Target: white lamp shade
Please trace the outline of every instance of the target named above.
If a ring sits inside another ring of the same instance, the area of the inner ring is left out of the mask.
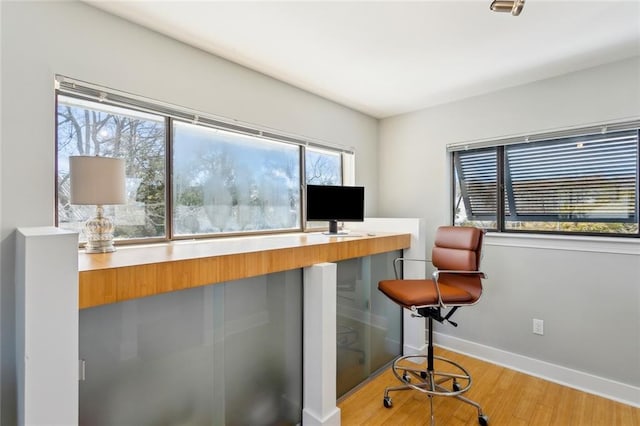
[[[125,159],[93,156],[70,156],[70,204],[95,205],[122,204],[126,203],[125,178]]]

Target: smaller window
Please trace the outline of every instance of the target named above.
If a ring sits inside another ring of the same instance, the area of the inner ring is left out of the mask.
[[[342,168],[341,153],[309,147],[305,149],[305,158],[306,184],[317,185],[342,185]],[[308,221],[306,224],[306,229],[323,229],[327,227],[326,221]]]
[[[342,178],[341,155],[339,152],[317,149],[319,148],[306,148],[305,153],[306,183],[317,185],[342,185]]]
[[[549,232],[638,236],[638,159],[639,145],[638,130],[634,129],[540,140],[528,143],[515,143],[502,146],[453,152],[455,180],[454,209],[454,225],[472,225],[503,231]],[[498,188],[504,188],[501,195]]]

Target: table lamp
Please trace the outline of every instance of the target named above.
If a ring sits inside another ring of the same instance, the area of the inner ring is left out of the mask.
[[[87,240],[85,247],[86,253],[106,253],[115,251],[113,240],[114,223],[104,215],[103,205],[126,204],[125,185],[125,159],[94,156],[69,156],[70,166],[70,203],[80,205],[96,205],[96,216],[88,220],[83,227]]]

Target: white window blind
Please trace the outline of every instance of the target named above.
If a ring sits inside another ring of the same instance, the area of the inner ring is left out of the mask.
[[[460,184],[461,194],[467,217],[473,220],[495,220],[497,211],[497,152],[496,148],[457,152],[455,158],[455,164],[456,170]]]
[[[533,231],[640,236],[638,207],[639,189],[639,128],[628,129],[628,125],[618,124],[619,130],[598,131],[587,134],[582,130],[571,136],[562,135],[543,140],[537,137],[533,141],[454,151],[453,157],[456,180],[454,199],[454,223],[458,225],[472,224],[498,230]]]
[[[505,181],[508,198],[513,214],[506,220],[531,220],[598,221],[636,222],[638,131],[628,131],[588,136],[541,143],[510,145],[505,148]]]

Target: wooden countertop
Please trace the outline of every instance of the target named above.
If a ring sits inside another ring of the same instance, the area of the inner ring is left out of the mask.
[[[370,236],[365,233],[354,233],[344,236],[329,236],[318,233],[295,233],[182,241],[119,247],[115,253],[97,254],[79,253],[79,305],[81,309],[200,286],[224,282],[310,266],[314,264],[367,256],[410,247],[411,234],[379,233]]]

